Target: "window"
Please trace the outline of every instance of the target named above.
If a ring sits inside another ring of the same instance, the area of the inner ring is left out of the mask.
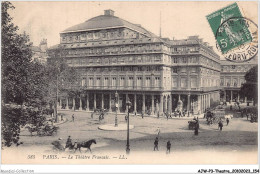
[[[191,88],[196,88],[197,86],[197,78],[191,78]]]
[[[84,87],[86,82],[86,79],[84,77],[81,82],[81,86]]]
[[[89,80],[89,86],[93,86],[94,85],[93,81],[93,77],[90,77]]]
[[[173,63],[177,63],[177,58],[173,58]]]
[[[123,77],[121,77],[120,80],[120,86],[123,87],[125,82],[125,78]]]
[[[128,87],[133,87],[134,83],[133,82],[133,77],[129,77],[128,82]]]
[[[99,86],[97,87],[101,86],[101,78],[99,77],[97,77],[96,82],[96,86]]]
[[[155,71],[160,71],[160,66],[156,66]]]
[[[172,72],[174,73],[178,73],[177,70],[177,68],[172,68]]]
[[[155,87],[159,87],[160,85],[160,77],[155,77]]]
[[[142,67],[138,67],[138,71],[142,71]]]
[[[178,81],[177,77],[173,77],[172,80],[172,87],[177,88],[178,82]]]
[[[62,37],[62,41],[66,41],[66,37]]]
[[[109,79],[110,78],[106,77],[104,79],[104,86],[108,87],[109,85]]]
[[[187,62],[186,58],[182,58],[182,62],[184,63],[188,63]]]
[[[145,83],[146,87],[150,87],[151,85],[151,81],[150,77],[146,77],[146,82]]]
[[[115,87],[116,85],[116,77],[113,77],[112,80],[112,86]]]
[[[151,71],[151,67],[149,65],[147,68],[146,66],[146,71]]]
[[[187,82],[186,78],[181,78],[181,88],[186,88],[187,86]]]
[[[133,67],[129,67],[129,71],[133,71],[135,69]]]
[[[141,87],[142,85],[142,77],[137,77],[137,87]]]

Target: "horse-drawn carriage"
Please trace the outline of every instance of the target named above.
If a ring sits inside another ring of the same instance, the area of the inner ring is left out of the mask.
[[[224,109],[220,109],[216,108],[217,109],[210,111],[209,109],[206,113],[206,117],[208,124],[214,124],[212,123],[216,124],[219,123],[220,120],[224,120],[226,118],[225,115],[225,111]]]
[[[197,125],[199,129],[199,125],[197,120],[190,120],[192,121],[188,121],[188,126],[189,130],[195,129]]]

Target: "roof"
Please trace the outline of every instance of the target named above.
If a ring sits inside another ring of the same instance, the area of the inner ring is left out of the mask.
[[[95,17],[88,20],[83,23],[73,26],[68,28],[62,32],[61,33],[77,32],[82,31],[94,30],[103,29],[116,28],[125,27],[139,32],[148,36],[149,37],[157,37],[156,35],[148,31],[139,25],[138,24],[134,24],[115,16],[111,15],[101,15],[96,17]]]

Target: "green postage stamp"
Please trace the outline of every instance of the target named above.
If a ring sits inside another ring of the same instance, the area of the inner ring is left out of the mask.
[[[219,10],[207,16],[207,19],[214,34],[217,42],[217,46],[225,57],[230,60],[237,61],[243,61],[248,60],[254,56],[257,52],[257,37],[258,36],[254,37],[254,31],[257,31],[257,26],[254,22],[247,18],[243,17],[236,2],[232,4]],[[234,54],[234,50],[235,51],[240,54]],[[252,43],[256,44],[252,48]],[[246,47],[250,45],[250,48]]]

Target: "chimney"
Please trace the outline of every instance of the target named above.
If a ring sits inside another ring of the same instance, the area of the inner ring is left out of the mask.
[[[114,16],[114,11],[110,9],[106,10],[104,10],[104,15],[109,16]]]

